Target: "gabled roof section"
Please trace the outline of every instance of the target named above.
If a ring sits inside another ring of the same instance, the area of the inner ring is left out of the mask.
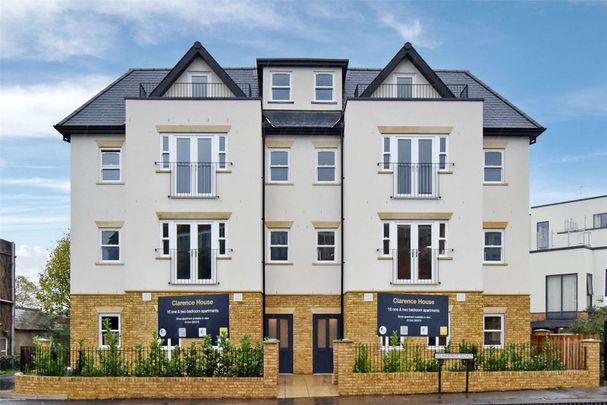
[[[440,78],[417,52],[409,42],[406,42],[404,46],[401,49],[361,94],[360,97],[370,97],[375,91],[386,79],[393,70],[405,59],[409,59],[418,70],[441,96],[447,98],[454,98],[454,95]]]
[[[202,45],[198,40],[193,45],[150,94],[151,97],[159,97],[163,95],[197,57],[201,57],[222,81],[233,93],[237,97],[247,97],[242,90],[211,55]]]

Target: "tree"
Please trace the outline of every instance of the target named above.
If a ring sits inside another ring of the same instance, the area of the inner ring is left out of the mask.
[[[15,298],[16,306],[20,307],[31,308],[40,308],[40,303],[37,298],[37,296],[39,289],[37,285],[26,277],[21,275],[16,277],[15,284]]]
[[[62,238],[58,240],[47,261],[45,267],[39,278],[39,291],[37,297],[41,304],[42,310],[47,313],[53,315],[69,315],[70,311],[70,236],[68,232]]]
[[[587,319],[578,319],[572,324],[571,328],[571,332],[575,333],[586,334],[597,334],[603,338],[604,326],[606,320],[607,322],[607,307],[600,307],[592,306],[587,308],[588,315]]]

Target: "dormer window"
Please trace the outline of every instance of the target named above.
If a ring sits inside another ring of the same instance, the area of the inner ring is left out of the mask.
[[[287,72],[282,72],[280,73],[272,73],[271,85],[271,89],[272,95],[271,101],[291,101],[291,73]]]
[[[192,97],[197,98],[201,98],[208,97],[208,86],[209,76],[205,74],[191,74]]]
[[[315,102],[333,102],[335,98],[334,95],[334,73],[315,73]]]

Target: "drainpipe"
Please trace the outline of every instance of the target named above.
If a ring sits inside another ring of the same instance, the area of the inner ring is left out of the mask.
[[[261,120],[262,126],[262,174],[261,178],[262,196],[261,236],[262,258],[262,315],[263,337],[267,337],[266,322],[265,318],[266,312],[266,272],[265,263],[266,259],[265,240],[265,168],[266,164],[265,145],[265,132],[263,126],[263,111],[262,114]]]
[[[340,279],[341,283],[340,292],[340,298],[341,318],[339,336],[342,340],[344,337],[344,323],[345,319],[344,308],[344,178],[345,180],[344,171],[344,143],[345,139],[344,135],[345,129],[342,122],[341,136],[340,161],[341,182],[340,189],[340,202],[341,232],[340,254],[341,260],[341,272]],[[342,115],[342,121],[343,123],[343,113]]]
[[[12,260],[12,296],[11,300],[12,302],[11,306],[12,310],[11,331],[11,355],[14,355],[15,325],[15,313],[16,315],[15,306],[15,288],[16,260],[16,255],[15,242],[12,242],[12,250],[11,254]]]

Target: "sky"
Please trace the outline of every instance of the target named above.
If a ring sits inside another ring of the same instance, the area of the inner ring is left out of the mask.
[[[131,67],[172,67],[196,40],[200,41],[223,67],[254,66],[256,57],[316,57],[349,58],[351,67],[382,68],[407,40],[411,42],[432,68],[469,70],[549,129],[530,147],[530,204],[534,205],[607,193],[607,1],[463,1],[295,1],[93,0],[1,0],[0,5],[0,238],[16,241],[18,273],[35,280],[56,240],[69,229],[70,189],[70,148],[52,126],[82,104]]]

